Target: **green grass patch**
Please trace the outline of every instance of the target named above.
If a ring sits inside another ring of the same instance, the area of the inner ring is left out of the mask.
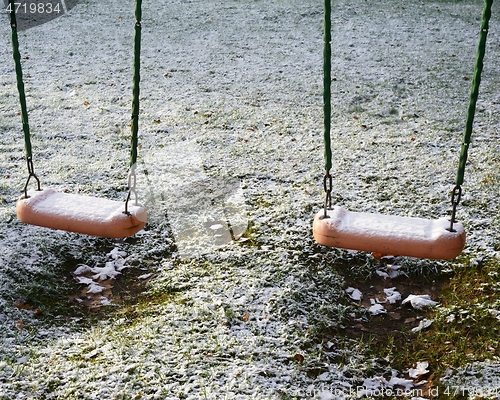
[[[429,387],[438,387],[440,378],[450,369],[460,368],[472,362],[498,359],[500,355],[500,332],[499,328],[500,312],[500,261],[496,259],[482,260],[471,259],[454,265],[448,277],[443,280],[441,289],[436,299],[439,303],[438,307],[426,311],[421,317],[433,320],[432,326],[415,334],[408,326],[401,325],[399,330],[379,336],[374,340],[371,335],[366,342],[368,355],[379,360],[384,360],[394,368],[404,372],[415,366],[417,362],[428,361],[430,374],[421,378],[429,381]]]
[[[498,271],[499,261],[495,259],[484,262],[474,260],[465,267],[457,268],[450,280],[443,288],[440,298],[441,307],[431,312],[430,317],[435,319],[434,325],[428,331],[424,332],[412,346],[414,353],[424,356],[432,362],[437,375],[441,375],[447,368],[463,366],[466,362],[487,360],[500,356],[500,338],[498,326],[500,315],[500,275]]]

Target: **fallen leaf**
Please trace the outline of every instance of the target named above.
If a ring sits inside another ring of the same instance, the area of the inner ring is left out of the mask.
[[[30,304],[26,303],[24,299],[18,298],[20,299],[16,299],[13,304],[16,308],[21,309],[28,310],[32,310],[33,308]]]
[[[435,306],[439,303],[438,302],[431,300],[431,299],[430,295],[414,295],[410,294],[406,299],[402,301],[402,304],[405,304],[409,302],[414,309],[421,309],[427,307],[431,307]]]
[[[297,353],[297,354],[294,355],[294,359],[299,362],[302,363],[304,360],[305,359],[303,355]]]
[[[425,362],[417,362],[415,368],[410,368],[408,371],[410,378],[417,379],[422,375],[429,373],[428,366],[429,368],[429,363],[424,361]]]
[[[376,315],[383,314],[387,313],[387,310],[380,304],[373,304],[368,310],[372,315]]]
[[[433,320],[424,319],[420,321],[418,326],[411,329],[412,331],[412,332],[416,333],[420,331],[429,327],[433,322]]]
[[[361,300],[363,296],[361,291],[358,289],[352,287],[348,287],[345,291],[349,296],[350,298],[354,300],[359,301]]]
[[[242,319],[245,323],[246,322],[249,320],[250,316],[250,314],[248,313],[246,314],[242,317]]]

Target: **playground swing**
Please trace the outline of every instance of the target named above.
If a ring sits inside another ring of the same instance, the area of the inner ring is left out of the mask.
[[[332,247],[371,252],[384,255],[394,255],[433,259],[452,259],[459,255],[464,248],[466,235],[463,225],[455,219],[457,207],[461,198],[465,167],[469,147],[471,140],[472,128],[479,88],[491,10],[493,0],[485,0],[471,91],[456,180],[451,199],[452,207],[451,218],[444,217],[434,220],[359,212],[350,212],[339,206],[332,207],[332,178],[330,171],[332,164],[332,155],[330,134],[331,110],[331,0],[325,0],[324,15],[324,118],[325,174],[323,184],[326,195],[323,209],[316,214],[313,224],[313,234],[316,241],[320,244]]]
[[[138,232],[145,226],[147,219],[147,211],[138,202],[136,190],[136,177],[135,172],[137,157],[138,135],[140,63],[141,19],[141,0],[136,0],[135,14],[134,63],[132,117],[132,127],[130,168],[128,178],[128,193],[125,203],[113,200],[58,192],[51,188],[41,189],[40,181],[34,171],[29,125],[20,57],[14,0],[9,0],[10,8],[10,22],[12,30],[12,45],[20,103],[28,171],[29,175],[24,188],[24,194],[17,200],[16,209],[18,220],[33,225],[103,237],[116,238],[122,238],[130,236]],[[32,177],[37,183],[37,190],[28,190],[28,186]],[[133,194],[135,201],[130,201]]]

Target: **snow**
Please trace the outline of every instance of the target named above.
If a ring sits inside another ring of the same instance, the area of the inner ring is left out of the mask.
[[[411,329],[412,332],[415,333],[422,331],[422,330],[427,328],[432,325],[433,321],[433,320],[424,319],[420,321],[418,326]]]
[[[385,314],[388,311],[380,304],[373,304],[373,305],[369,307],[368,311],[373,315]]]
[[[435,220],[369,213],[364,213],[348,211],[342,207],[334,206],[331,210],[327,210],[327,218],[324,217],[325,212],[321,209],[316,216],[313,227],[315,237],[318,242],[327,246],[380,253],[386,255],[404,255],[423,258],[446,259],[454,258],[461,253],[465,242],[465,232],[462,224],[458,222],[454,224],[453,231],[450,230],[449,218],[440,218]]]
[[[386,288],[385,287],[384,292],[386,295],[386,302],[387,300],[390,304],[394,304],[402,298],[400,293],[396,290],[396,287],[391,287],[393,288]]]
[[[421,362],[417,362],[415,368],[410,368],[408,371],[409,376],[414,379],[416,379],[423,375],[427,374],[429,371],[427,368],[429,367],[429,363],[425,361]]]
[[[401,302],[403,303],[402,304],[410,303],[413,308],[417,309],[421,309],[427,307],[433,307],[435,306],[439,303],[431,299],[430,295],[415,295],[411,294]]]
[[[59,193],[53,189],[44,189],[40,191],[32,190],[28,191],[28,199],[22,199],[35,213],[49,214],[54,216],[54,218],[67,218],[84,221],[89,221],[97,223],[102,223],[106,221],[122,214],[124,209],[124,202],[115,201],[103,198],[96,198],[88,196],[80,196],[75,194]]]
[[[143,228],[147,220],[147,211],[141,206],[132,202],[127,206],[127,213],[125,213],[125,202],[121,202],[102,198],[63,193],[50,189],[30,190],[27,198],[21,197],[16,204],[17,217],[23,222],[44,227],[113,238],[121,238],[133,235]]]
[[[64,398],[223,399],[338,398],[359,386],[371,389],[415,387],[407,372],[376,363],[342,336],[328,338],[330,345],[325,350],[315,334],[325,326],[339,327],[344,316],[358,311],[359,304],[346,300],[344,273],[348,273],[353,253],[318,246],[311,237],[312,217],[322,205],[322,3],[309,1],[173,1],[144,3],[138,195],[149,211],[147,228],[131,239],[115,241],[24,225],[16,219],[15,204],[27,179],[8,24],[0,24],[0,128],[3,138],[0,149],[0,398]],[[334,203],[353,211],[429,219],[447,218],[468,96],[476,43],[481,2],[355,2],[335,2],[333,82]],[[121,201],[126,191],[129,156],[129,129],[132,67],[133,1],[109,0],[98,3],[82,0],[65,16],[20,33],[35,165],[43,186],[62,192]],[[498,257],[498,174],[499,144],[498,20],[493,20],[464,190],[458,217],[468,233],[465,255],[472,258]],[[489,389],[500,388],[500,368],[493,360],[451,372],[446,384]],[[105,281],[118,280],[130,269],[148,280],[138,307],[115,304]],[[64,308],[67,294],[82,287],[95,292],[96,302],[114,305],[90,320]],[[454,261],[406,261],[417,268],[446,268]],[[43,313],[14,307],[13,301],[24,296]],[[341,272],[332,265],[347,266]]]
[[[345,290],[351,299],[358,301],[362,299],[363,297],[362,292],[358,289],[351,287],[349,287]]]

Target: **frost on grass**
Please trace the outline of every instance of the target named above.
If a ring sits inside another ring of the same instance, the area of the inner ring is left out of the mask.
[[[358,385],[371,390],[411,386],[405,374],[366,358],[360,345],[339,335],[322,343],[324,331],[343,331],[347,317],[357,309],[347,297],[341,272],[348,275],[353,253],[319,247],[311,240],[311,219],[322,203],[322,5],[311,1],[199,2],[144,3],[140,149],[138,167],[140,196],[150,211],[150,225],[136,237],[120,243],[20,225],[15,218],[14,205],[25,181],[23,144],[7,22],[1,25],[0,102],[0,188],[0,398],[129,398],[324,398]],[[449,216],[449,196],[453,184],[468,96],[481,5],[452,2],[402,4],[391,0],[380,4],[362,2],[334,3],[333,83],[334,202],[350,210],[429,218]],[[133,2],[110,0],[97,9],[91,2],[81,2],[66,15],[20,34],[36,168],[44,186],[117,200],[124,199],[128,161],[133,29]],[[498,257],[498,197],[498,48],[489,44],[459,219],[468,230],[466,257]],[[82,324],[73,311],[61,307],[77,284],[69,274],[82,264],[88,267],[81,277],[98,284],[118,272],[112,249],[143,277],[149,275],[146,302],[122,314],[116,307],[97,322]],[[485,362],[448,376],[450,381],[483,379],[485,387],[496,386],[497,366]],[[389,279],[411,269],[446,268],[447,263],[407,260],[379,273]],[[493,19],[489,43],[498,43],[498,21]],[[381,301],[397,301],[397,287]]]

